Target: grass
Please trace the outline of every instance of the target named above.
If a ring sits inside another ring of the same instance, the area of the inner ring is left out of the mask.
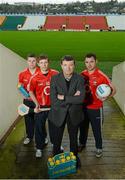
[[[124,45],[125,43],[125,33],[123,32],[32,32],[24,31],[26,32],[12,31],[1,31],[0,34],[0,42],[7,47],[11,49],[18,54],[25,58],[26,57],[28,53],[33,52],[37,54],[35,55],[39,55],[41,53],[49,54],[48,55],[52,62],[52,67],[59,69],[59,63],[57,63],[63,55],[68,54],[69,54],[73,55],[78,62],[77,65],[77,69],[79,73],[83,68],[83,64],[82,62],[84,57],[86,53],[91,52],[92,52],[96,53],[99,60],[101,69],[108,74],[111,75],[112,69],[112,67],[125,59]]]

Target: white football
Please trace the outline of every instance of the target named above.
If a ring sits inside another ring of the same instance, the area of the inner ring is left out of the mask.
[[[109,85],[105,84],[101,84],[97,87],[96,92],[97,96],[101,98],[103,98],[108,97],[111,93],[111,89]]]

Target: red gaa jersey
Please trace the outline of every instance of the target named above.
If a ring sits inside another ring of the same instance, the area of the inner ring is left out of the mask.
[[[50,106],[50,85],[51,77],[59,73],[58,72],[58,71],[51,69],[50,68],[47,74],[47,75],[42,74],[41,70],[40,72],[33,77],[31,78],[29,88],[30,91],[33,91],[39,104],[42,106]]]
[[[21,85],[29,92],[29,84],[31,77],[38,73],[40,70],[37,66],[36,69],[34,73],[35,74],[31,74],[31,73],[29,69],[30,68],[27,68],[23,71],[19,73],[18,80]]]
[[[101,71],[97,68],[96,69],[92,74],[88,74],[90,73],[86,70],[85,70],[80,74],[84,76],[85,81],[85,85],[86,93],[84,102],[87,108],[90,109],[98,109],[102,107],[103,106],[103,102],[99,99],[97,98],[96,93],[96,89],[98,85],[102,84],[106,84],[110,86],[110,81],[108,77]]]

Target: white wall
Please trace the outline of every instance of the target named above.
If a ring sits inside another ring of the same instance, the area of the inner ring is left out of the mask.
[[[125,15],[121,15],[117,16],[119,15],[115,15],[113,16],[106,16],[107,20],[108,26],[114,26],[116,30],[125,30]]]
[[[112,78],[113,84],[115,85],[117,92],[115,96],[114,97],[117,103],[123,112],[125,116],[125,61],[121,63],[120,64],[113,67],[113,71]]]
[[[46,16],[27,16],[26,20],[22,28],[18,29],[21,30],[39,30],[41,25],[42,26],[45,24]]]
[[[17,107],[22,100],[22,98],[19,94],[17,90],[17,80],[19,71],[23,70],[26,66],[26,61],[21,57],[5,47],[1,43],[0,45],[0,139],[3,137],[9,128],[11,126],[18,116],[17,111]]]

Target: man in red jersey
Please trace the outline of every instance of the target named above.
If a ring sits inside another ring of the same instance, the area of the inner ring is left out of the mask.
[[[37,75],[32,78],[31,77],[30,85],[29,90],[30,88],[30,95],[35,104],[35,113],[36,111],[35,118],[35,133],[36,151],[36,157],[42,157],[42,150],[45,144],[46,132],[45,124],[48,116],[48,111],[41,112],[40,113],[39,108],[46,108],[50,107],[50,85],[51,77],[57,74],[58,72],[55,70],[49,68],[49,60],[47,56],[45,55],[41,55],[38,59],[38,64],[40,68],[40,72]]]
[[[101,84],[106,84],[110,86],[112,91],[111,92],[110,97],[112,97],[116,92],[114,85],[113,85],[109,79],[103,72],[98,69],[96,65],[97,63],[96,55],[91,53],[85,56],[85,62],[86,70],[84,70],[81,74],[84,78],[85,80],[86,94],[84,102],[85,109],[84,107],[85,114],[85,118],[83,123],[81,123],[80,128],[79,143],[80,141],[79,150],[81,152],[86,145],[88,135],[89,125],[89,121],[91,124],[95,140],[96,152],[96,157],[101,157],[102,155],[102,135],[101,131],[103,114],[103,101],[107,99],[108,97],[101,99],[100,100],[98,96],[97,98],[96,92],[97,86]]]
[[[25,91],[26,89],[28,93],[29,91],[29,82],[32,76],[34,76],[39,70],[38,66],[37,68],[36,66],[37,62],[36,57],[34,54],[29,54],[27,58],[27,62],[28,66],[26,69],[19,73],[18,80],[18,84],[22,85],[25,89]],[[25,144],[23,145],[26,145],[30,143],[33,138],[34,134],[34,113],[30,113],[24,116],[25,121],[26,133],[27,137],[25,138],[23,143]],[[34,109],[35,105],[31,98],[28,98],[24,97],[23,103],[29,107]]]

